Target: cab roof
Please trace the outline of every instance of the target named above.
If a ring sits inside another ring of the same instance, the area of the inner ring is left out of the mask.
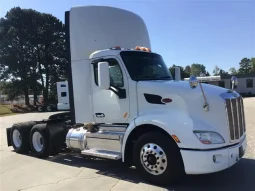
[[[127,51],[146,52],[152,53],[150,49],[144,47],[140,47],[139,46],[135,47],[135,49],[121,48],[117,47],[117,48],[115,47],[107,49],[94,51],[92,54],[91,53],[89,59],[92,59],[100,57],[109,56],[115,56],[120,54],[120,52],[125,51]]]

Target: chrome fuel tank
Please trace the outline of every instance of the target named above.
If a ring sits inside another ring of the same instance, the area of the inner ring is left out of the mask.
[[[86,138],[86,134],[87,130],[82,127],[78,127],[80,128],[73,128],[69,130],[67,135],[66,138],[66,144],[68,148],[72,150],[81,151],[85,149],[87,144]]]

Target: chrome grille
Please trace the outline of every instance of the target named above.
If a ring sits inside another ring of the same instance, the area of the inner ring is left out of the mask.
[[[233,141],[238,139],[242,136],[245,131],[245,126],[244,111],[243,100],[241,96],[237,97],[239,98],[233,99],[225,99],[226,103],[226,108],[228,120],[230,136],[230,139]]]

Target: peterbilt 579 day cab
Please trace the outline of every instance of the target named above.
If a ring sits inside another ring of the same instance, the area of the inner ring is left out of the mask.
[[[183,174],[203,174],[216,172],[229,168],[241,159],[246,149],[246,136],[244,110],[242,97],[232,89],[231,90],[207,84],[200,84],[195,77],[191,76],[189,82],[174,80],[161,56],[151,51],[150,41],[146,26],[142,18],[131,12],[117,8],[100,6],[73,7],[65,15],[67,49],[68,48],[70,55],[70,75],[68,81],[69,85],[70,113],[56,114],[43,121],[32,121],[15,124],[7,130],[8,145],[13,147],[17,153],[31,152],[38,157],[47,157],[53,153],[55,154],[66,148],[79,152],[83,155],[122,161],[130,166],[135,166],[145,179],[157,184],[167,184],[178,178]],[[236,85],[236,79],[232,78],[233,84]]]

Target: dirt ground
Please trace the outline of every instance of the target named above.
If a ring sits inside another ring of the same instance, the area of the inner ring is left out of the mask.
[[[51,157],[46,160],[35,158],[31,156],[21,155],[14,153],[12,147],[7,147],[5,129],[15,123],[30,120],[38,120],[46,118],[53,113],[39,113],[23,114],[12,116],[0,117],[0,171],[1,175],[0,180],[0,191],[19,191],[23,190],[30,191],[38,191],[59,190],[64,191],[75,190],[87,190],[91,191],[96,190],[137,190],[141,191],[146,190],[161,190],[188,191],[192,190],[197,191],[217,190],[250,191],[255,191],[255,98],[244,98],[247,128],[248,147],[244,158],[231,168],[227,170],[217,173],[205,175],[185,176],[179,183],[165,188],[156,186],[143,182],[134,169],[127,169],[120,163],[114,161],[100,160],[86,158],[77,154],[66,153],[62,153],[54,157]]]

